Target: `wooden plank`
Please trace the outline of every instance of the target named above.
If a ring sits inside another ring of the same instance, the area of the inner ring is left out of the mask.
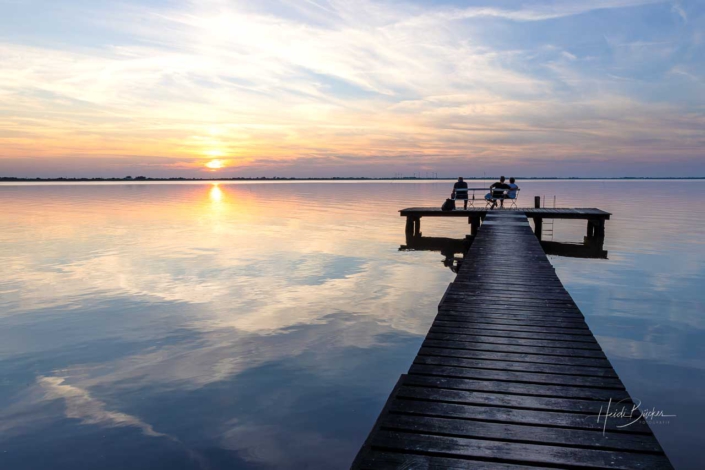
[[[601,350],[593,350],[562,348],[544,348],[540,346],[522,346],[510,344],[502,344],[474,341],[474,342],[446,340],[429,338],[427,336],[422,345],[425,347],[435,347],[451,349],[488,351],[529,354],[542,355],[551,357],[555,356],[599,358],[603,359],[606,357]]]
[[[448,366],[478,369],[498,370],[542,373],[562,375],[572,375],[598,377],[618,377],[615,371],[611,368],[583,366],[579,367],[568,365],[524,362],[517,363],[506,361],[499,361],[482,358],[483,359],[442,356],[430,355],[418,355],[413,363],[417,364],[432,365],[434,364]]]
[[[569,296],[556,294],[546,293],[532,292],[509,291],[493,290],[489,289],[473,291],[466,291],[461,288],[452,287],[447,293],[446,298],[451,299],[476,299],[480,298],[494,301],[495,299],[510,302],[520,302],[523,304],[529,302],[537,302],[557,304],[568,304],[572,306],[576,306]]]
[[[629,400],[629,395],[623,390],[617,390],[554,385],[549,387],[539,384],[530,384],[514,382],[502,382],[463,378],[411,375],[404,376],[404,384],[410,384],[428,387],[474,391],[480,391],[531,396],[578,399],[599,401],[604,406],[610,399],[614,401]]]
[[[439,333],[447,333],[476,335],[513,338],[551,340],[556,340],[574,342],[581,342],[594,344],[597,342],[592,335],[580,335],[564,333],[552,333],[540,331],[527,331],[507,329],[487,328],[481,328],[460,324],[449,324],[446,322],[434,322],[430,330]]]
[[[575,413],[583,415],[588,415],[595,418],[600,412],[604,412],[604,403],[599,401],[564,398],[530,396],[476,391],[458,390],[418,386],[409,380],[404,380],[398,390],[397,398],[471,405],[545,411]]]
[[[663,451],[653,436],[645,435],[611,432],[602,433],[588,430],[556,428],[475,421],[470,426],[466,420],[398,414],[389,414],[381,423],[382,429],[404,431],[425,434],[437,434],[491,440],[543,444],[553,444],[585,448],[595,448],[609,450],[626,450],[638,452],[659,453]]]
[[[633,420],[623,419],[598,420],[596,414],[586,414],[558,411],[534,410],[509,407],[451,403],[410,399],[397,399],[392,402],[388,412],[395,414],[407,414],[468,420],[523,425],[521,424],[558,428],[582,429],[591,430],[601,433],[606,429],[613,432],[649,435],[650,429],[643,419],[630,423]],[[620,427],[628,424],[627,428]],[[405,393],[411,393],[408,389]]]
[[[547,289],[543,286],[532,285],[528,286],[516,285],[507,286],[479,285],[476,283],[450,283],[450,291],[453,293],[462,293],[463,295],[482,296],[486,295],[489,296],[511,297],[518,296],[531,296],[537,298],[545,298],[565,300],[570,300],[571,298],[564,289],[563,287],[557,287],[553,289]],[[541,291],[536,290],[540,287]]]
[[[454,457],[467,457],[483,459],[492,459],[501,463],[531,463],[556,466],[571,466],[571,468],[589,468],[635,470],[668,469],[673,468],[665,456],[645,454],[633,452],[623,452],[556,446],[527,444],[441,436],[381,430],[374,438],[372,444],[373,448],[389,449]]]
[[[560,364],[575,367],[580,367],[584,366],[593,367],[603,367],[612,370],[611,364],[605,359],[574,357],[558,355],[550,356],[535,354],[526,354],[499,352],[457,349],[451,349],[428,347],[423,346],[418,353],[419,356],[433,356],[460,357],[474,359],[483,359],[499,361],[509,361],[517,363],[552,364]]]
[[[541,317],[563,319],[583,320],[584,316],[577,310],[558,310],[554,308],[543,307],[537,308],[525,306],[523,307],[493,305],[488,303],[473,302],[449,304],[445,302],[439,306],[439,312],[463,314],[473,313],[481,311],[488,315],[511,315],[528,318],[531,317]]]
[[[506,314],[491,312],[472,311],[468,312],[462,311],[441,309],[436,318],[443,321],[466,322],[470,322],[494,324],[506,324],[548,326],[554,326],[560,328],[570,329],[577,328],[588,328],[582,315],[565,318],[566,317],[556,317],[549,315],[538,315],[530,316],[519,314],[510,313]]]
[[[538,307],[543,308],[546,306],[555,306],[558,310],[567,309],[573,311],[578,311],[579,309],[575,303],[567,300],[542,298],[525,295],[491,294],[481,295],[471,295],[473,294],[462,295],[450,292],[443,298],[443,302],[470,302],[479,304],[494,305],[508,305],[509,308],[517,308],[530,307],[537,308],[532,304],[539,304]]]
[[[373,450],[360,461],[358,468],[365,470],[374,469],[437,470],[449,469],[476,470],[548,470],[547,467],[526,466],[519,464],[503,464],[496,462],[490,462],[464,458],[460,459],[394,452]]]
[[[450,328],[470,328],[487,330],[508,331],[550,333],[575,335],[593,337],[590,331],[587,327],[577,328],[570,328],[550,326],[534,326],[525,323],[508,321],[502,322],[491,322],[483,321],[475,322],[462,319],[452,318],[448,318],[438,315],[432,325],[439,326],[444,326]]]
[[[588,377],[575,375],[571,376],[553,374],[477,369],[432,364],[432,365],[413,363],[409,370],[409,374],[438,376],[460,378],[467,378],[479,380],[489,380],[541,384],[548,385],[565,385],[620,390],[625,388],[618,378],[606,378]]]
[[[479,342],[497,344],[515,345],[524,346],[536,346],[548,348],[582,349],[587,350],[600,350],[600,346],[596,343],[588,343],[568,341],[522,339],[492,336],[487,334],[479,335],[452,333],[438,333],[433,330],[427,335],[428,339],[444,340],[460,342]]]

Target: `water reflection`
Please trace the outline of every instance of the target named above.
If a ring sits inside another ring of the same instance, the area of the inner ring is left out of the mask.
[[[542,240],[541,245],[544,251],[548,255],[575,258],[608,259],[608,251],[603,249],[604,245],[604,239],[590,240],[586,239],[585,243],[573,243],[550,241]]]
[[[439,252],[444,256],[443,265],[456,274],[461,267],[465,256],[471,245],[473,237],[468,235],[466,238],[458,239],[439,237],[431,237],[407,235],[406,240],[406,244],[399,247],[399,251],[430,251]],[[460,257],[455,255],[462,255]]]
[[[219,203],[222,201],[223,197],[223,192],[220,188],[218,183],[214,183],[209,193],[210,199],[215,203]]]
[[[2,187],[3,208],[2,261],[11,270],[0,281],[0,374],[5,378],[0,393],[0,450],[2,468],[36,468],[49,458],[53,468],[337,468],[350,461],[394,380],[407,366],[407,354],[417,348],[431,318],[426,318],[449,276],[397,257],[391,251],[396,220],[380,214],[377,220],[344,205],[319,204],[326,197],[304,186],[257,188],[223,185],[135,185]],[[378,229],[370,237],[356,227],[372,223]],[[428,290],[414,293],[415,282],[423,282]],[[286,214],[272,201],[287,201]],[[41,457],[33,450],[42,445]]]
[[[435,314],[436,306],[467,248],[467,225],[463,220],[427,222],[421,240],[407,240],[408,251],[397,251],[403,239],[404,221],[396,211],[409,206],[435,206],[445,199],[449,183],[202,184],[0,185],[0,261],[4,265],[0,285],[0,468],[56,468],[346,468],[366,436],[396,380],[408,368]],[[559,194],[559,206],[598,206],[615,214],[608,225],[609,260],[553,258],[553,263],[632,395],[685,418],[676,425],[654,429],[667,451],[675,449],[677,466],[697,461],[696,438],[705,405],[702,397],[705,332],[703,281],[705,215],[700,203],[658,183],[620,183],[620,200],[605,182],[526,182],[526,194]],[[585,223],[556,222],[556,236],[571,240],[584,236]],[[439,262],[431,247],[444,254],[445,265]]]
[[[398,251],[428,251],[439,252],[444,256],[443,265],[456,274],[460,268],[474,238],[471,234],[464,238],[458,239],[439,237],[416,236],[407,234],[406,239],[406,244],[400,246]],[[608,253],[604,248],[604,239],[586,239],[584,243],[572,243],[552,241],[540,241],[541,245],[547,255],[576,258],[607,259]]]

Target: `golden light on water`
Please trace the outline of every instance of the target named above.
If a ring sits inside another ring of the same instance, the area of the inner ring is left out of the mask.
[[[209,193],[209,196],[212,202],[221,202],[223,198],[223,193],[221,189],[219,188],[218,184],[214,184],[211,189]]]
[[[210,169],[215,170],[221,169],[225,167],[225,161],[219,159],[215,159],[206,163],[205,166]]]

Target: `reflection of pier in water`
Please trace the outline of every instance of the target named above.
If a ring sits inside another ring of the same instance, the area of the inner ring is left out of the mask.
[[[430,237],[407,235],[406,244],[399,246],[399,251],[433,251],[440,252],[445,258],[443,262],[445,266],[456,272],[460,269],[465,255],[471,246],[474,236],[470,235],[463,239],[458,239],[443,237]],[[604,238],[590,239],[586,238],[584,243],[573,243],[553,241],[541,241],[541,246],[546,254],[565,257],[601,259],[607,259],[609,253],[604,249]]]
[[[434,321],[407,374],[401,376],[351,468],[356,469],[425,468],[519,469],[523,468],[673,469],[644,417],[604,416],[608,404],[622,403],[629,410],[634,402],[586,323],[583,314],[561,282],[546,255],[607,258],[603,249],[605,222],[611,214],[597,209],[527,209],[496,211],[474,210],[442,212],[434,208],[414,208],[400,211],[407,219],[407,239],[401,250],[438,250],[446,256],[445,264],[458,274],[441,299]],[[587,219],[587,232],[584,245],[541,241],[543,218]],[[467,217],[472,233],[465,239],[422,237],[420,229],[420,217]],[[534,232],[527,219],[534,219]]]

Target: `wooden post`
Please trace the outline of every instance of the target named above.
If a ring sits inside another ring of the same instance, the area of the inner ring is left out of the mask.
[[[469,221],[471,225],[471,235],[475,236],[478,232],[480,226],[480,222],[481,220],[479,216],[473,216],[469,218]]]
[[[539,196],[535,196],[534,203],[534,207],[536,208],[540,208],[541,204],[541,197]]]
[[[595,225],[593,220],[588,219],[587,224],[587,234],[585,238],[590,239],[594,238],[595,234]]]
[[[420,227],[420,222],[421,218],[419,217],[414,219],[414,230],[413,234],[415,237],[419,237],[421,236]]]
[[[605,235],[605,221],[601,219],[599,220],[595,220],[593,221],[594,229],[594,237],[597,239],[604,239]]]
[[[538,240],[542,240],[542,218],[538,217],[536,217],[532,220],[534,220],[535,229],[535,233]]]

